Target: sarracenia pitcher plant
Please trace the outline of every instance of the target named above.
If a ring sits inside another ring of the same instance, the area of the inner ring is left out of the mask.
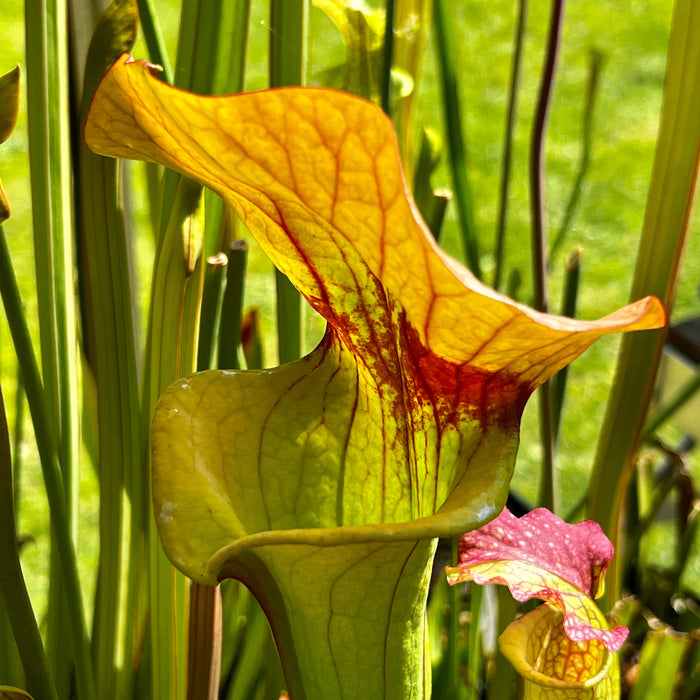
[[[503,510],[515,459],[522,409],[533,391],[605,333],[660,327],[665,317],[658,299],[646,298],[597,321],[577,321],[538,313],[484,287],[468,270],[440,250],[419,218],[404,178],[391,123],[381,110],[366,101],[332,90],[292,88],[221,97],[201,97],[164,85],[152,66],[123,55],[106,74],[94,98],[84,134],[89,147],[102,155],[159,162],[214,190],[230,204],[278,268],[285,273],[327,323],[326,335],[314,351],[296,362],[261,371],[206,371],[176,382],[162,396],[152,423],[153,502],[161,540],[172,562],[196,582],[213,585],[228,577],[242,580],[255,594],[269,617],[279,649],[291,698],[428,698],[430,678],[425,646],[424,609],[436,538],[457,536],[486,524]]]
[[[546,602],[510,624],[498,640],[501,650],[525,680],[523,696],[529,700],[555,698],[610,700],[619,696],[619,665],[615,655],[626,639],[629,630],[621,625],[610,630],[604,616],[592,600],[603,593],[605,572],[613,556],[613,547],[597,523],[588,520],[571,526],[545,509],[539,508],[518,519],[506,509],[496,518],[478,530],[466,533],[460,540],[457,565],[446,570],[451,585],[466,581],[507,585],[515,599],[522,603],[536,597]]]

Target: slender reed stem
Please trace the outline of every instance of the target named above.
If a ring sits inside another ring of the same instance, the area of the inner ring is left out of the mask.
[[[381,79],[381,107],[388,116],[391,117],[392,89],[391,78],[393,59],[394,37],[395,0],[387,0],[386,5],[385,26],[383,50],[383,63]]]
[[[542,385],[538,393],[539,397],[540,429],[543,454],[541,488],[540,504],[554,513],[559,514],[558,499],[558,476],[556,468],[556,420],[554,390],[551,380]]]
[[[0,227],[0,291],[16,354],[21,365],[28,404],[32,419],[49,505],[49,510],[68,611],[68,622],[76,663],[76,676],[81,700],[92,700],[96,698],[82,596],[75,549],[61,470],[51,421],[49,417],[44,391],[25,316],[22,311],[22,302],[2,227]]]
[[[68,14],[66,0],[30,0],[25,5],[25,28],[27,47],[27,104],[34,246],[42,372],[45,399],[63,478],[64,498],[73,540],[78,536],[78,468],[80,449],[78,406],[78,375],[76,305],[73,282],[73,214],[70,132],[68,45]],[[71,648],[65,644],[64,630],[69,621],[60,575],[50,575],[47,629],[47,651],[59,695],[67,695],[73,682]],[[57,560],[56,532],[52,532],[50,571],[60,571],[61,565]],[[86,690],[93,679],[78,678],[78,684]]]
[[[85,355],[95,386],[97,443],[96,466],[99,477],[99,534],[100,548],[93,619],[92,648],[96,689],[99,696],[125,697],[133,694],[133,675],[130,669],[138,655],[138,638],[146,623],[146,614],[136,603],[141,592],[143,559],[142,538],[145,531],[144,513],[148,497],[148,478],[142,463],[145,433],[139,403],[139,368],[135,350],[139,345],[134,316],[129,236],[123,213],[121,169],[117,161],[95,155],[81,142],[78,152],[79,225],[77,229]],[[103,13],[88,49],[80,124],[84,125],[91,99],[104,72],[121,53],[130,50],[136,39],[139,19],[130,0],[118,0]]]
[[[141,26],[151,62],[160,66],[163,70],[162,77],[165,82],[172,83],[172,70],[165,46],[158,18],[153,9],[153,4],[152,0],[137,0],[138,9]]]
[[[225,369],[240,369],[238,350],[241,339],[241,325],[248,246],[244,239],[236,239],[230,246],[226,271],[227,282],[222,304],[221,316],[222,320],[220,327],[219,337],[218,368]]]
[[[210,191],[205,191],[205,227],[204,254],[207,259],[199,336],[198,369],[203,370],[216,366],[216,340],[221,329],[220,322],[223,294],[226,279],[227,247],[234,238],[237,218],[231,209],[225,207],[222,198]],[[206,33],[206,27],[219,25],[221,29],[219,39],[220,44],[214,61],[209,66],[210,77],[208,85],[212,94],[224,94],[243,91],[244,84],[250,13],[250,0],[232,0],[221,7],[223,15],[209,24],[199,21],[205,29],[205,40],[211,40],[211,35]]]
[[[12,444],[14,457],[13,464],[13,478],[12,483],[14,498],[14,503],[15,513],[18,514],[21,501],[21,484],[22,462],[21,451],[25,430],[25,423],[24,382],[20,366],[17,366],[17,373],[16,392],[15,401],[15,422],[12,440]]]
[[[160,239],[152,285],[152,301],[147,348],[147,365],[144,413],[150,420],[160,394],[176,378],[191,374],[195,367],[195,351],[203,275],[201,258],[191,271],[185,264],[191,255],[183,256],[183,234],[201,227],[201,188],[189,179],[177,177],[176,188]],[[151,510],[148,535],[149,543],[150,652],[152,657],[151,697],[184,698],[186,688],[186,651],[188,635],[187,622],[189,583],[183,574],[173,568],[166,556],[158,537],[154,515]]]
[[[307,64],[309,0],[272,0],[270,7],[271,27],[270,54],[270,87],[277,87],[293,85],[303,85],[306,81]],[[301,355],[302,312],[301,297],[289,280],[279,270],[275,270],[277,306],[277,322],[279,357],[280,363],[293,361]]]
[[[188,675],[187,697],[193,700],[214,700],[218,697],[221,663],[222,619],[221,595],[219,587],[200,586],[198,595],[192,595],[190,602],[190,636],[189,663],[191,671]],[[204,635],[212,635],[209,645],[202,643]],[[206,673],[201,671],[207,669]]]
[[[530,166],[532,233],[534,299],[536,309],[546,312],[548,307],[546,249],[544,173],[544,151],[545,135],[560,44],[565,4],[565,0],[553,0],[548,42],[543,75],[540,87],[531,141]],[[555,417],[553,389],[551,382],[546,382],[539,391],[541,440],[544,452],[542,469],[541,504],[556,513],[558,509],[557,482],[555,459]]]
[[[684,243],[692,219],[691,212],[696,193],[700,160],[700,9],[696,0],[676,0],[671,26],[659,133],[631,294],[635,300],[646,294],[657,294],[670,312]],[[625,496],[633,469],[635,455],[651,397],[665,337],[662,331],[626,335],[622,340],[615,380],[607,408],[589,487],[588,515],[600,522],[618,551],[624,544],[621,534]],[[606,581],[606,599],[615,601],[621,593],[624,573],[616,558],[611,563]]]
[[[215,340],[220,328],[220,321],[225,278],[228,259],[224,253],[219,253],[208,257],[204,283],[197,360],[197,371],[203,371],[213,367],[214,359]]]
[[[438,59],[441,77],[443,99],[452,178],[460,226],[467,263],[475,276],[481,278],[478,244],[474,219],[473,201],[467,175],[467,164],[466,147],[462,131],[462,122],[456,72],[457,58],[448,7],[444,0],[434,0],[434,19]]]
[[[546,215],[544,183],[545,175],[544,153],[545,137],[559,51],[564,14],[565,0],[553,0],[548,41],[542,80],[540,86],[531,140],[530,159],[531,210],[532,222],[533,276],[535,306],[537,310],[546,312],[548,307],[547,292],[546,241]]]
[[[581,248],[577,246],[566,260],[566,276],[561,315],[571,318],[575,317],[580,278],[582,256],[583,252]],[[567,365],[553,378],[554,392],[554,408],[555,442],[558,443],[559,439],[560,427],[569,369]]]
[[[499,193],[499,203],[495,250],[495,263],[493,285],[494,289],[499,289],[502,282],[508,206],[508,197],[510,186],[510,177],[512,161],[512,151],[517,110],[517,100],[519,88],[522,62],[522,55],[529,4],[529,0],[520,0],[514,43],[513,59],[509,92],[507,118],[504,139],[504,146]]]
[[[0,554],[3,564],[0,568],[0,593],[4,597],[7,613],[11,623],[14,636],[28,681],[28,685],[36,700],[57,700],[58,696],[49,670],[48,663],[20,564],[16,530],[12,483],[13,479],[9,433],[2,390],[0,386]]]
[[[270,4],[271,31],[270,50],[270,87],[276,87],[305,84],[307,79],[309,0],[272,0]]]
[[[478,700],[482,697],[481,692],[481,681],[483,674],[483,662],[482,635],[480,627],[482,607],[484,600],[484,587],[471,583],[470,588],[470,620],[469,627],[468,688],[467,692],[470,700]]]

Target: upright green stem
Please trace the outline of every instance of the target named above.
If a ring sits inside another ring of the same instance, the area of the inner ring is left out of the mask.
[[[575,317],[580,279],[582,255],[582,248],[576,247],[566,260],[564,296],[560,315],[571,318]],[[555,441],[558,442],[569,367],[562,368],[553,379],[554,389],[554,405]]]
[[[219,336],[219,347],[217,367],[223,369],[239,369],[238,348],[241,341],[241,324],[244,294],[244,287],[248,245],[245,239],[236,239],[230,246],[226,271],[227,282],[222,305],[221,315],[222,321]]]
[[[198,347],[197,370],[202,371],[214,367],[214,350],[216,346],[216,337],[219,331],[219,324],[221,313],[224,284],[228,259],[224,253],[220,253],[207,257],[207,261],[202,300],[202,309]]]
[[[558,482],[558,476],[556,466],[556,415],[554,389],[553,383],[550,379],[538,390],[541,441],[543,452],[541,479],[540,505],[550,510],[554,513],[559,513]]]
[[[533,276],[535,308],[546,313],[548,305],[547,290],[546,237],[545,178],[544,149],[549,110],[554,87],[554,80],[560,44],[565,4],[564,0],[553,0],[548,41],[542,80],[540,86],[531,139],[530,162],[530,178],[531,200],[533,266]]]
[[[73,206],[71,194],[68,48],[67,33],[68,12],[65,0],[30,0],[25,7],[26,43],[31,48],[27,53],[27,90],[29,145],[34,243],[42,370],[48,412],[52,419],[51,426],[63,475],[64,497],[72,535],[78,538],[78,468],[79,442],[77,346],[77,332],[73,272]],[[50,601],[47,625],[48,654],[53,668],[59,694],[67,694],[71,683],[70,648],[66,647],[62,631],[68,623],[60,576],[50,577]],[[60,569],[54,545],[51,557],[51,571]],[[88,680],[82,679],[81,684],[86,687]]]
[[[73,230],[70,168],[66,7],[62,0],[33,0],[27,3],[26,14],[27,41],[34,46],[27,56],[28,125],[30,137],[29,150],[40,328],[41,356],[45,390],[51,413],[55,418],[55,435],[60,438],[61,458],[69,506],[75,500],[77,484],[71,469],[77,463],[78,443],[75,299],[73,293],[73,247],[71,234]],[[77,520],[74,515],[73,531],[77,531]]]
[[[631,295],[635,299],[647,294],[656,294],[665,303],[668,313],[672,305],[680,257],[690,222],[700,164],[700,6],[693,0],[677,0],[671,27],[659,134]],[[588,514],[602,524],[616,549],[620,547],[621,510],[654,385],[665,336],[662,331],[626,335],[623,339],[616,377],[604,421],[589,489]],[[616,557],[609,568],[606,594],[609,600],[616,601],[621,591],[623,574]]]
[[[176,378],[191,374],[194,370],[203,273],[201,260],[192,250],[183,248],[183,232],[197,232],[187,238],[192,242],[202,229],[201,187],[183,177],[178,177],[170,211],[161,238],[154,274],[148,345],[147,382],[145,393],[145,411],[150,420],[160,394]],[[187,617],[189,606],[189,585],[184,576],[173,568],[164,553],[151,512],[149,531],[149,575],[151,620],[150,639],[152,658],[152,697],[185,698],[186,680]],[[192,268],[187,267],[187,260],[196,260]]]
[[[302,85],[306,82],[308,37],[309,0],[271,0],[270,9],[271,24],[270,47],[270,87],[276,87],[295,85]],[[277,304],[277,320],[279,355],[280,364],[292,361],[301,356],[301,335],[302,331],[301,298],[298,292],[284,275],[276,268],[275,273]]]
[[[196,595],[190,597],[190,628],[189,665],[187,695],[191,700],[216,700],[218,696],[221,666],[222,610],[220,587],[200,586]],[[209,636],[209,644],[203,641]]]
[[[533,268],[533,281],[535,293],[535,308],[545,313],[548,309],[547,290],[547,279],[544,178],[544,147],[546,130],[563,23],[565,0],[553,0],[548,42],[542,81],[540,87],[531,141],[530,168]],[[553,386],[547,381],[539,390],[541,438],[544,453],[542,466],[541,505],[557,513],[558,509],[557,478],[555,460],[555,416]]]
[[[468,685],[467,694],[470,699],[477,700],[481,699],[481,691],[480,687],[483,674],[483,659],[482,636],[480,627],[482,606],[484,599],[484,587],[471,583],[470,588],[470,615],[469,630]]]
[[[205,191],[205,229],[204,254],[208,262],[205,274],[198,356],[198,370],[205,370],[216,366],[215,357],[216,337],[224,329],[220,325],[221,305],[227,272],[225,266],[227,246],[234,237],[237,217],[230,208],[226,210],[220,197],[210,191]],[[212,94],[243,92],[247,49],[250,11],[250,0],[232,0],[221,5],[222,16],[213,19],[213,25],[222,28],[219,34],[218,59],[209,65],[210,82],[205,83],[206,71],[200,71],[199,79]],[[205,31],[204,40],[211,39],[211,34],[206,33],[207,25],[199,21]]]
[[[507,118],[504,139],[504,146],[499,193],[499,203],[495,250],[495,262],[493,287],[498,290],[502,282],[509,192],[513,142],[517,109],[517,99],[519,89],[525,31],[527,19],[529,0],[520,0],[518,16],[514,41],[514,47],[508,103]]]
[[[182,88],[205,94],[220,94],[242,90],[247,44],[250,7],[250,0],[228,0],[224,4],[218,0],[187,0],[183,5],[181,21],[175,84]]]
[[[388,116],[391,117],[392,87],[392,72],[394,40],[394,28],[395,6],[394,0],[387,0],[386,4],[385,27],[383,50],[383,60],[381,80],[381,107]]]
[[[172,82],[172,70],[165,46],[158,18],[153,9],[153,4],[152,0],[137,0],[139,17],[151,62],[160,66],[163,70],[163,79],[168,83]]]
[[[467,155],[462,129],[462,121],[456,71],[457,60],[452,27],[447,3],[443,0],[434,0],[434,17],[438,58],[441,78],[442,92],[450,159],[450,166],[461,233],[467,262],[473,274],[481,278],[478,244],[474,215],[473,201],[467,175]]]
[[[0,554],[3,564],[0,568],[0,593],[4,597],[5,605],[30,688],[35,700],[57,700],[58,696],[48,667],[48,663],[23,576],[19,557],[12,484],[13,480],[9,433],[3,395],[0,386]]]
[[[306,84],[308,63],[308,26],[310,5],[308,0],[271,0],[270,7],[271,32],[270,41],[270,87],[301,85]]]
[[[96,466],[99,477],[100,508],[99,521],[100,550],[94,612],[92,644],[97,690],[100,697],[112,694],[117,697],[133,695],[133,667],[138,656],[137,646],[145,625],[145,613],[139,606],[144,561],[142,543],[146,525],[143,515],[148,495],[148,479],[143,467],[144,432],[139,403],[139,384],[129,251],[121,194],[121,169],[117,161],[95,155],[81,142],[79,152],[80,229],[80,267],[85,356],[94,380],[97,408],[98,457]],[[132,0],[117,0],[101,17],[88,51],[81,118],[84,123],[92,96],[104,72],[120,54],[131,49],[136,39],[138,17]]]
[[[17,376],[15,402],[15,422],[12,441],[13,452],[14,456],[13,465],[13,479],[12,484],[13,488],[15,513],[19,513],[21,498],[21,484],[22,464],[21,450],[24,439],[25,419],[24,388],[24,381],[20,367],[18,365],[17,370]]]
[[[76,680],[80,700],[96,700],[85,617],[74,540],[71,533],[70,520],[52,424],[49,415],[44,392],[22,304],[4,233],[0,226],[0,291],[16,354],[21,365],[25,383],[25,389],[33,424],[49,505],[50,520],[55,537],[55,544],[68,612],[68,627],[74,652]]]

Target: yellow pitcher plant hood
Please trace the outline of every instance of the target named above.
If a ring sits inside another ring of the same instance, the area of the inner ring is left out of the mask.
[[[362,541],[414,540],[460,534],[493,519],[503,508],[517,448],[520,416],[526,400],[535,389],[606,333],[662,326],[665,317],[658,299],[646,298],[597,321],[579,321],[539,313],[489,289],[438,247],[419,217],[404,178],[391,122],[375,105],[332,89],[290,88],[219,97],[198,96],[170,87],[157,78],[153,66],[123,55],[107,73],[97,91],[86,123],[85,138],[91,149],[103,155],[154,161],[180,172],[217,192],[232,206],[272,260],[328,323],[327,335],[315,351],[298,361],[272,370],[241,372],[212,371],[176,382],[162,398],[153,423],[153,489],[157,523],[165,548],[174,563],[195,580],[212,583],[231,573],[227,568],[241,551],[257,545],[299,543],[325,545]]]

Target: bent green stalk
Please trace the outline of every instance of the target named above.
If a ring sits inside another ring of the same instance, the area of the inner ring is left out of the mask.
[[[700,6],[692,0],[677,0],[672,22],[658,141],[646,205],[642,234],[631,294],[647,291],[658,295],[668,308],[672,307],[680,258],[691,219],[690,214],[696,193],[698,170],[700,163]],[[620,531],[625,494],[653,390],[665,334],[657,331],[623,339],[615,378],[597,451],[588,493],[588,515],[602,524],[617,550],[622,543]],[[609,577],[608,599],[615,602],[621,594],[623,573],[618,562],[613,560]]]
[[[0,226],[0,290],[17,357],[23,372],[26,394],[35,434],[49,505],[49,511],[68,612],[68,624],[76,662],[76,677],[81,700],[96,700],[87,629],[85,618],[75,545],[72,534],[62,475],[51,421],[49,417],[44,391],[21,300],[4,233]]]
[[[39,630],[25,583],[19,557],[17,532],[15,526],[15,514],[12,483],[13,479],[9,433],[2,390],[0,387],[0,554],[3,564],[0,568],[0,589],[28,681],[28,686],[34,695],[34,700],[59,700],[49,669]],[[5,237],[0,228],[0,236]]]

